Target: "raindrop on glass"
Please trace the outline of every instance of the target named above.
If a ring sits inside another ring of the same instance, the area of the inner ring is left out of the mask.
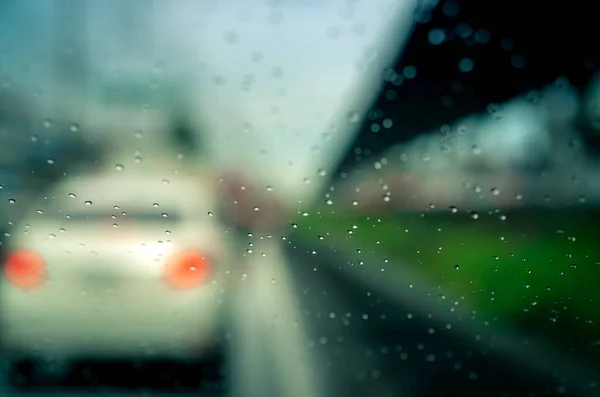
[[[352,111],[348,113],[347,118],[349,122],[354,124],[359,122],[360,120],[360,115],[358,112]]]

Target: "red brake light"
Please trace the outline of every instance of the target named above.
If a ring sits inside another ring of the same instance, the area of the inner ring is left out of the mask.
[[[32,251],[17,251],[10,254],[6,260],[4,272],[6,279],[12,284],[23,289],[31,289],[43,284],[47,275],[46,270],[46,266],[41,256]]]
[[[203,283],[208,276],[210,268],[209,260],[205,256],[198,252],[194,251],[185,251],[176,255],[168,262],[164,271],[164,276],[167,282],[175,289],[188,289],[193,288]]]

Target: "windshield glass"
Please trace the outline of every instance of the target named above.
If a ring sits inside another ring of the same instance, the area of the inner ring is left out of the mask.
[[[30,395],[210,395],[234,397],[591,396],[600,394],[600,225],[600,54],[597,4],[593,1],[520,2],[509,0],[0,0],[0,397]]]

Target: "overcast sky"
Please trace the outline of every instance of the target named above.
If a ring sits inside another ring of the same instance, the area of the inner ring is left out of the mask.
[[[149,79],[158,72],[162,81],[183,82],[196,114],[207,125],[212,153],[223,163],[241,166],[256,173],[266,182],[283,191],[304,197],[318,187],[318,169],[332,168],[360,123],[349,123],[347,115],[353,112],[364,113],[380,88],[382,70],[394,61],[410,31],[415,0],[203,0],[199,1],[87,0],[88,11],[81,29],[77,14],[60,15],[61,29],[73,37],[73,41],[84,39],[91,82],[123,75]],[[53,96],[54,6],[59,0],[5,0],[0,13],[0,73],[42,94],[41,103]],[[303,183],[306,177],[315,181],[309,187]]]

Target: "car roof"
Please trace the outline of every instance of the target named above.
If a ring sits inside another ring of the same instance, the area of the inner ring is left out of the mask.
[[[177,174],[163,175],[155,173],[145,172],[119,171],[115,169],[111,172],[89,173],[83,173],[68,177],[57,184],[46,194],[42,198],[38,205],[49,210],[59,208],[71,211],[83,210],[90,212],[111,210],[116,206],[122,209],[151,209],[162,208],[170,211],[187,212],[196,212],[201,208],[204,214],[214,210],[217,202],[216,191],[211,180],[201,175],[196,177],[186,174]]]

